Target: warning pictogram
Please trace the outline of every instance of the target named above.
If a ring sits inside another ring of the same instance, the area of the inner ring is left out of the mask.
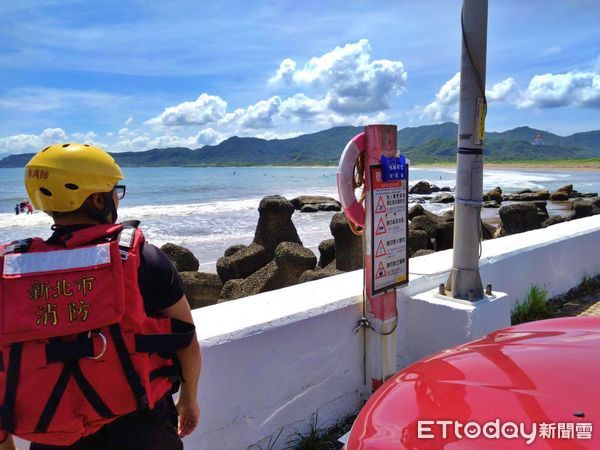
[[[378,257],[379,257],[387,255],[387,254],[383,241],[379,241],[379,243],[375,256]]]
[[[379,196],[377,204],[375,211],[375,213],[383,213],[387,212],[387,210],[382,196]]]
[[[382,278],[388,275],[384,267],[383,262],[380,262],[376,273],[376,279]]]
[[[376,235],[381,235],[386,233],[387,231],[383,218],[384,217],[380,218],[378,225],[375,232]]]

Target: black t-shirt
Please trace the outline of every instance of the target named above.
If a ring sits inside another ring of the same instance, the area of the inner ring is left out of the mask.
[[[146,242],[143,246],[141,253],[140,264],[138,271],[138,283],[145,307],[146,313],[150,316],[155,316],[162,310],[176,303],[184,294],[184,290],[183,283],[179,274],[174,265],[164,252],[155,246]],[[75,225],[71,226],[57,227],[52,235],[46,242],[51,245],[62,245],[61,238],[67,233],[87,227],[89,225]]]

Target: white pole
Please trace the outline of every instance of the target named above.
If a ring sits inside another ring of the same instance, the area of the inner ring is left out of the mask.
[[[479,272],[479,256],[481,225],[481,204],[483,196],[483,160],[482,156],[486,107],[485,92],[486,69],[487,25],[488,0],[464,0],[462,14],[462,44],[461,67],[459,121],[457,147],[457,167],[454,235],[453,267],[446,286],[453,298],[475,300],[483,298],[483,288]]]

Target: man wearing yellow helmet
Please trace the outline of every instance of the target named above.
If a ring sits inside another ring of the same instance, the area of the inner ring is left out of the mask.
[[[53,145],[36,154],[27,165],[25,171],[25,185],[33,206],[49,214],[54,219],[53,234],[45,243],[52,248],[66,246],[68,241],[74,234],[105,224],[109,226],[116,223],[119,200],[125,196],[125,186],[118,184],[124,177],[122,171],[109,154],[94,146],[70,143]],[[30,448],[34,450],[68,449],[73,450],[115,450],[119,449],[136,450],[175,450],[183,449],[181,438],[192,432],[199,421],[199,409],[197,403],[197,387],[200,371],[200,348],[195,336],[186,347],[176,351],[181,373],[182,382],[177,404],[173,403],[170,391],[150,408],[146,407],[117,418],[110,417],[102,428],[70,445],[53,445],[33,443]],[[148,317],[165,317],[191,324],[193,320],[187,299],[184,294],[182,281],[173,264],[161,250],[147,243],[142,239],[137,277],[144,310]],[[16,448],[11,435],[0,445],[0,450]]]

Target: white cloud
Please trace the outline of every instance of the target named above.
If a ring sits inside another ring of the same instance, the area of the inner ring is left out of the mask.
[[[223,134],[216,131],[211,128],[206,128],[194,135],[184,136],[171,135],[171,134],[157,136],[153,136],[147,133],[138,133],[137,131],[124,129],[120,130],[118,140],[115,144],[110,146],[110,150],[119,152],[128,151],[142,151],[157,148],[185,147],[193,149],[206,145],[216,144],[226,138]]]
[[[0,138],[0,153],[11,154],[19,154],[24,153],[37,152],[49,145],[67,141],[67,134],[60,128],[46,128],[40,135],[30,134],[21,134]]]
[[[223,133],[218,132],[211,128],[206,129],[202,130],[195,135],[196,144],[201,146],[206,145],[213,145],[219,143],[227,137]]]
[[[296,62],[289,58],[285,58],[280,64],[280,66],[276,73],[274,77],[269,80],[269,84],[276,85],[280,83],[287,84],[292,84],[294,72],[296,71]]]
[[[90,131],[86,133],[76,132],[71,135],[71,139],[77,142],[82,143],[89,143],[87,144],[95,143],[96,137],[97,139],[97,135],[94,131]]]
[[[125,126],[130,126],[134,120],[134,118],[133,117],[129,117],[125,122]]]
[[[331,51],[320,56],[311,58],[302,68],[298,68],[296,62],[290,59],[283,60],[276,74],[269,80],[270,84],[281,84],[312,89],[325,95],[328,108],[335,112],[342,114],[368,113],[389,108],[391,97],[400,93],[404,90],[408,75],[401,61],[383,60],[371,60],[371,47],[367,39],[362,39],[357,42],[348,44],[342,47],[336,47]]]
[[[456,121],[458,117],[456,107],[458,103],[460,90],[460,72],[457,72],[454,76],[443,85],[436,95],[436,99],[425,107],[420,117],[428,119],[434,122],[440,122],[450,120]]]
[[[266,100],[262,100],[253,105],[251,105],[244,109],[238,109],[231,113],[226,114],[221,121],[222,124],[233,124],[239,129],[255,129],[270,128],[274,126],[273,119],[278,114],[281,103],[281,99],[277,95]]]
[[[196,100],[188,102],[184,102],[175,106],[168,107],[159,115],[145,122],[150,125],[177,126],[200,125],[216,122],[225,116],[227,109],[227,102],[220,97],[202,93]]]
[[[559,74],[546,74],[534,76],[530,81],[527,89],[521,93],[517,106],[521,108],[552,108],[565,106],[586,107],[600,107],[600,73],[596,72],[583,72],[575,71]]]
[[[510,95],[514,93],[516,88],[516,81],[511,77],[510,77],[492,86],[492,88],[486,90],[486,98],[488,102],[500,101],[504,101],[508,99]]]
[[[460,72],[457,72],[454,76],[443,85],[438,92],[434,101],[427,105],[421,112],[421,118],[429,119],[434,122],[453,121],[458,121],[458,107],[460,92]],[[516,81],[511,77],[493,85],[490,89],[486,89],[486,98],[489,103],[493,102],[506,101],[515,92],[516,86]]]
[[[282,139],[288,139],[296,137],[301,135],[304,133],[296,132],[284,132],[280,133],[271,131],[267,131],[256,134],[255,137],[267,140]]]

